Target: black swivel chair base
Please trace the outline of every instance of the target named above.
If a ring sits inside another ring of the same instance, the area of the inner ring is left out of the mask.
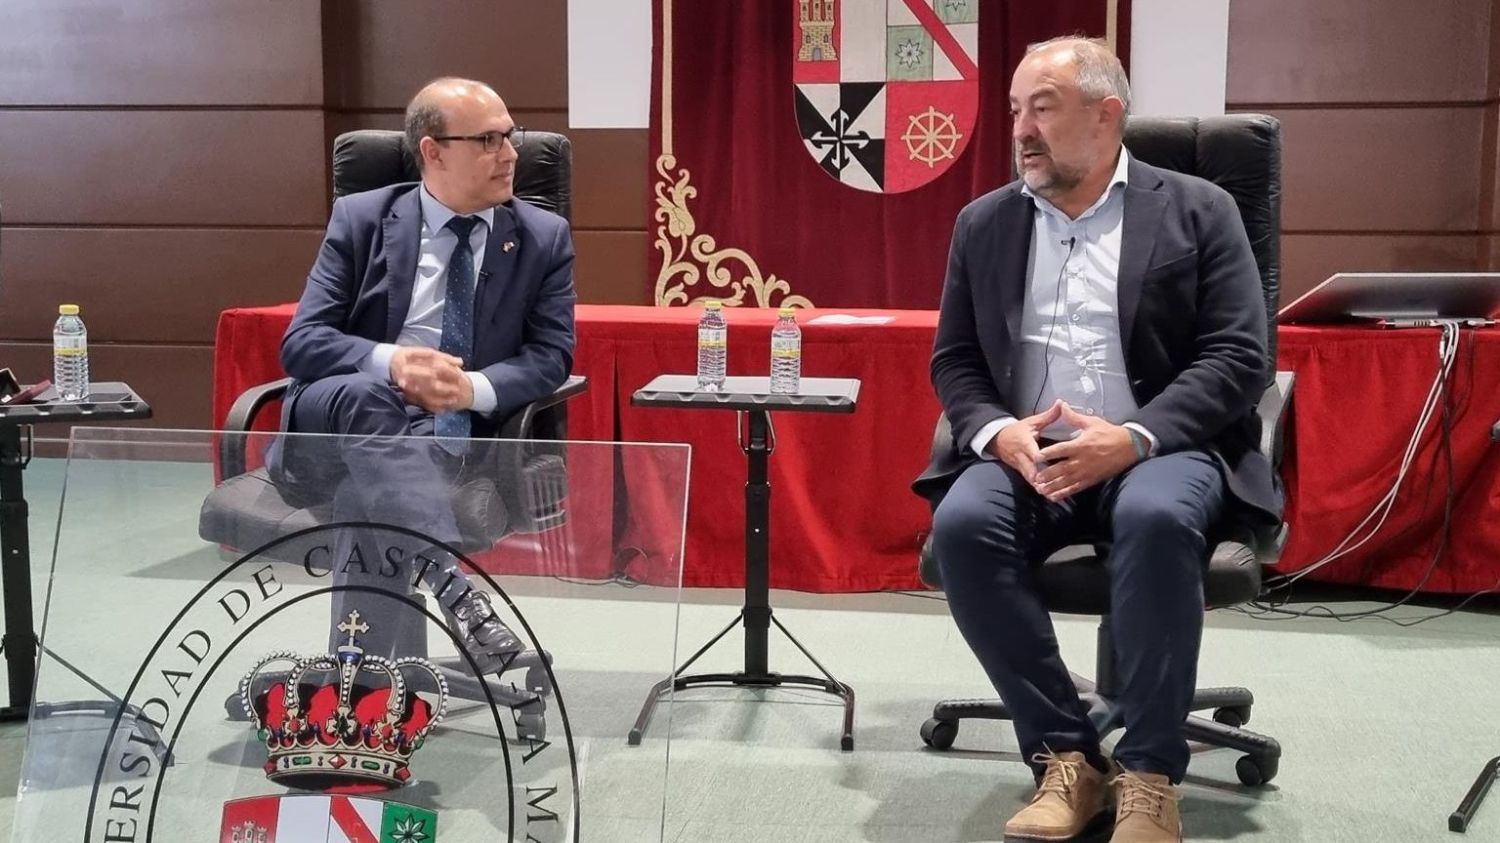
[[[1253,697],[1250,690],[1237,687],[1215,687],[1195,691],[1190,711],[1212,710],[1211,719],[1189,716],[1183,725],[1187,740],[1246,753],[1236,761],[1236,775],[1247,787],[1268,784],[1278,773],[1281,748],[1275,739],[1242,728],[1250,719]],[[953,746],[962,719],[1011,720],[1011,714],[1002,702],[992,699],[941,700],[934,708],[933,716],[922,724],[920,734],[925,744],[934,749],[947,750]],[[1073,678],[1081,699],[1089,708],[1090,717],[1102,738],[1122,727],[1122,716],[1111,694],[1101,691],[1096,683],[1074,674]],[[1112,672],[1111,655],[1107,639],[1107,621],[1101,621],[1098,674],[1107,683]]]

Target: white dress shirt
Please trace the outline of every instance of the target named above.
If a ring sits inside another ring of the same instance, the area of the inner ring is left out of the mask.
[[[1099,416],[1118,425],[1139,409],[1129,386],[1118,318],[1118,278],[1129,155],[1122,146],[1111,182],[1098,200],[1074,220],[1023,184],[1021,192],[1033,200],[1034,220],[1018,349],[1008,406],[1027,416],[1042,411],[1059,398],[1079,413]],[[995,435],[1018,418],[1006,415],[983,425],[970,444],[982,458]],[[1061,420],[1040,431],[1043,437],[1060,440],[1073,436],[1076,430]],[[1140,425],[1129,421],[1124,425],[1144,435],[1155,450],[1156,438]]]
[[[366,372],[389,379],[391,361],[398,346],[441,347],[448,264],[458,243],[457,235],[445,226],[457,214],[432,196],[424,184],[419,189],[422,224],[417,265],[410,303],[396,343],[378,343],[361,368]],[[473,387],[474,400],[469,409],[479,413],[490,413],[497,407],[498,400],[492,383],[479,372],[465,372]],[[483,262],[488,233],[493,226],[496,209],[490,208],[474,214],[484,224],[473,226],[469,238],[476,273]],[[469,288],[473,290],[477,279],[470,279]]]

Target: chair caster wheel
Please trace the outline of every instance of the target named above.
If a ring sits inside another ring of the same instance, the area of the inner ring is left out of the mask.
[[[1236,706],[1232,707],[1223,707],[1216,709],[1212,712],[1212,719],[1217,722],[1233,728],[1239,728],[1250,722],[1250,715],[1251,711],[1249,706]]]
[[[921,737],[926,745],[938,750],[946,750],[952,747],[958,732],[958,722],[931,718],[922,724],[920,731]]]
[[[1238,778],[1245,786],[1256,787],[1269,783],[1277,774],[1279,767],[1279,758],[1246,755],[1237,759],[1235,767]]]
[[[537,712],[528,712],[517,715],[515,719],[517,731],[517,738],[521,741],[534,741],[539,742],[545,740],[546,734],[546,723],[544,714]]]

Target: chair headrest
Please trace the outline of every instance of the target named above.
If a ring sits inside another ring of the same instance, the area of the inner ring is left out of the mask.
[[[391,130],[365,129],[340,134],[334,141],[332,157],[333,195],[337,197],[405,182],[419,181],[420,174],[415,161],[405,147],[403,133]],[[571,143],[566,136],[553,132],[526,130],[524,142],[519,149],[515,175],[515,196],[571,220]]]

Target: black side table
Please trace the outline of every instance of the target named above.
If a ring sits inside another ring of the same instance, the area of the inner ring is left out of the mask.
[[[7,705],[0,709],[0,722],[27,719],[34,686],[38,642],[33,621],[27,503],[24,496],[23,472],[32,455],[32,427],[37,424],[54,423],[88,424],[150,418],[151,407],[124,382],[102,382],[90,384],[91,400],[67,403],[57,401],[55,390],[43,394],[37,403],[0,407],[0,555],[0,588],[3,592],[6,622],[0,646],[4,651],[7,667],[9,696]],[[52,653],[61,663],[78,674],[77,669]],[[90,684],[98,685],[83,675]]]
[[[811,687],[842,698],[844,706],[841,750],[853,751],[854,690],[838,680],[774,617],[769,603],[770,487],[767,478],[768,457],[774,449],[774,434],[769,415],[771,411],[853,413],[861,383],[856,379],[828,378],[802,378],[798,394],[771,394],[768,377],[729,377],[721,392],[699,391],[695,375],[661,375],[632,395],[632,406],[732,410],[748,415],[748,440],[742,430],[740,445],[748,460],[748,478],[745,490],[746,579],[744,604],[736,618],[675,670],[672,676],[657,683],[648,696],[628,737],[629,745],[638,745],[662,694],[670,688],[677,691],[697,686],[777,687],[787,685]],[[730,673],[685,674],[686,669],[740,623],[745,629],[744,670]],[[768,632],[773,623],[819,670],[823,678],[770,672],[768,661]]]

